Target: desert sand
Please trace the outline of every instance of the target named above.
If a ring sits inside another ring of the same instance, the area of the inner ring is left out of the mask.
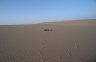
[[[36,24],[14,25],[1,25],[0,28],[0,62],[96,62],[96,19],[91,19],[87,20],[67,21],[58,22],[54,22],[44,23]],[[44,29],[53,29],[50,31],[44,31]]]

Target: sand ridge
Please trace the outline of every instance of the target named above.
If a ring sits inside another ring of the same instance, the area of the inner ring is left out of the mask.
[[[0,26],[0,62],[95,62],[96,60],[96,20],[90,20],[86,21],[80,20],[82,21],[76,21],[62,22],[44,23],[40,24],[28,25],[4,25]],[[51,31],[44,31],[44,29],[54,29]]]

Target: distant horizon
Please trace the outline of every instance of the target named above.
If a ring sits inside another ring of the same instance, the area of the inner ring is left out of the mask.
[[[13,0],[15,1],[11,0],[0,0],[0,25],[6,25],[21,24],[35,24],[45,22],[55,22],[56,20],[60,21],[58,20],[67,20],[82,19],[96,19],[96,1],[94,0]]]
[[[51,23],[58,22],[65,22],[70,21],[68,22],[73,21],[91,21],[96,20],[95,18],[93,19],[89,18],[91,19],[72,19],[68,20],[70,19],[64,20],[52,20],[44,22],[32,23],[27,23],[23,24],[25,23],[18,24],[20,23],[16,24],[0,24],[3,25],[24,25],[37,24],[41,24],[45,23],[49,23],[53,22]]]

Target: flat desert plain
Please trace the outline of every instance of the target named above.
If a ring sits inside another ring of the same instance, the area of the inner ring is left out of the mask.
[[[0,28],[0,62],[96,62],[96,20],[94,19],[90,19],[88,20],[82,20],[68,21],[54,22],[44,23],[36,24],[14,25],[1,25]],[[43,29],[51,29],[51,31],[46,31]]]

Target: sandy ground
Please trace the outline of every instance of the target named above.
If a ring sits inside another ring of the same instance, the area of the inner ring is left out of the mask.
[[[25,25],[4,25],[0,26],[0,62],[96,62],[96,20],[90,20],[86,21],[80,20],[82,21],[76,21],[62,22],[44,23],[39,24]],[[54,31],[44,31],[44,29],[51,29]]]

